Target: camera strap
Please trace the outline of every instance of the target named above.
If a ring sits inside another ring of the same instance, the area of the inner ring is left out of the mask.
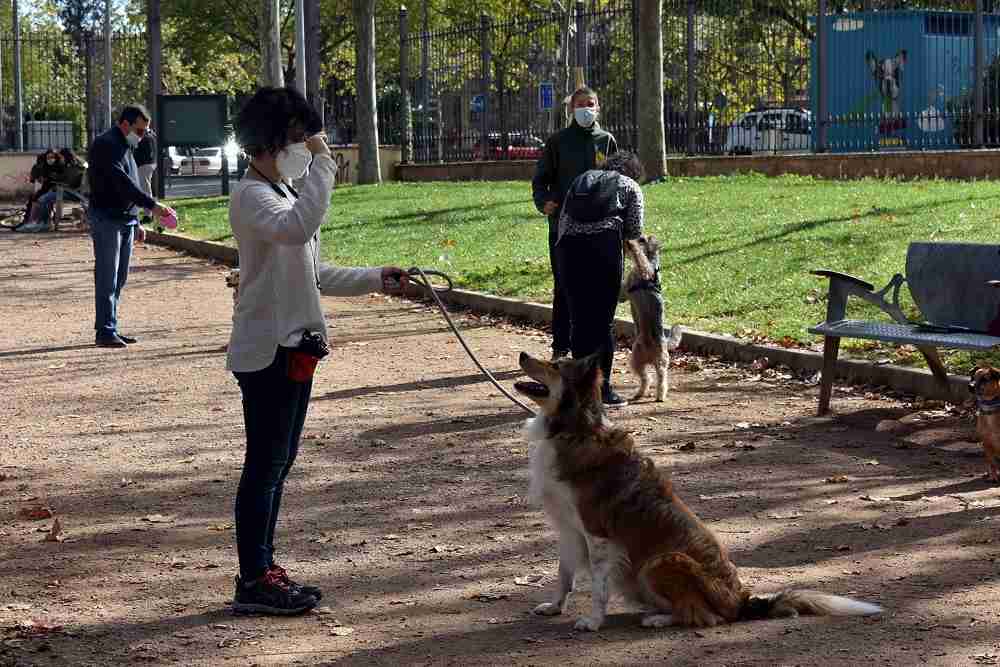
[[[284,199],[289,199],[288,195],[273,181],[259,170],[252,162],[249,167],[259,176],[267,182],[275,193]],[[321,286],[318,274],[318,256],[317,246],[314,244],[312,255],[314,271],[314,275],[316,282],[317,289],[321,289]],[[283,183],[295,200],[300,198],[299,194],[289,183]]]

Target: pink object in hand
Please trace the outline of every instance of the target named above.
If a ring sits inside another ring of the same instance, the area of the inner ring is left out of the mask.
[[[178,221],[176,215],[172,211],[166,215],[161,217],[160,220],[164,228],[171,229],[176,229],[178,225]]]

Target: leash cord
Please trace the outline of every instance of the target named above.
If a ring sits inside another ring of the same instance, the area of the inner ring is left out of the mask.
[[[506,390],[487,369],[483,366],[467,344],[462,335],[450,317],[443,303],[438,295],[439,291],[443,293],[451,291],[453,284],[449,276],[439,271],[429,269],[425,271],[418,267],[414,267],[406,271],[413,282],[422,287],[432,296],[445,320],[469,356],[479,369],[501,393],[529,414],[535,416],[535,411]],[[435,288],[427,277],[429,275],[437,276],[447,281],[447,287]]]

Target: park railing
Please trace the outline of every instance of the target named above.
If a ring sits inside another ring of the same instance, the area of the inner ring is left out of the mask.
[[[57,31],[21,30],[0,35],[0,150],[40,151],[49,147],[84,150],[94,136],[107,127],[107,112],[105,85],[106,60],[104,35],[84,34],[73,36]],[[146,42],[142,34],[116,33],[111,37],[111,109],[115,110],[130,102],[145,102],[148,84]]]
[[[1000,145],[1000,0],[663,0],[664,115],[668,153],[713,155],[977,148]],[[635,51],[641,29],[634,0],[553,2],[550,9],[507,15],[478,14],[473,1],[467,14],[427,26],[419,11],[380,18],[380,39],[396,39],[395,53],[380,65],[380,126],[383,140],[403,146],[403,161],[424,162],[535,158],[546,136],[564,126],[569,118],[564,101],[578,81],[578,75],[601,95],[602,122],[625,148],[637,143]]]

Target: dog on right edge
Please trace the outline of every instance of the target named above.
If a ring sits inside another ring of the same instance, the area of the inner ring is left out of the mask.
[[[652,367],[656,377],[656,401],[664,402],[668,390],[669,376],[669,352],[678,346],[682,337],[681,326],[675,325],[671,328],[669,337],[665,335],[663,324],[664,305],[659,277],[660,269],[660,243],[656,237],[651,235],[638,238],[638,245],[653,268],[653,277],[647,280],[642,278],[638,268],[634,267],[625,278],[620,293],[619,301],[629,301],[633,321],[635,325],[636,335],[631,352],[630,367],[639,380],[640,386],[632,400],[637,401],[644,397],[649,387],[648,367]]]
[[[977,432],[981,439],[987,466],[987,471],[991,480],[1000,482],[1000,467],[998,467],[998,456],[1000,456],[1000,369],[986,366],[978,368],[973,372],[969,388],[975,397],[977,408]]]

